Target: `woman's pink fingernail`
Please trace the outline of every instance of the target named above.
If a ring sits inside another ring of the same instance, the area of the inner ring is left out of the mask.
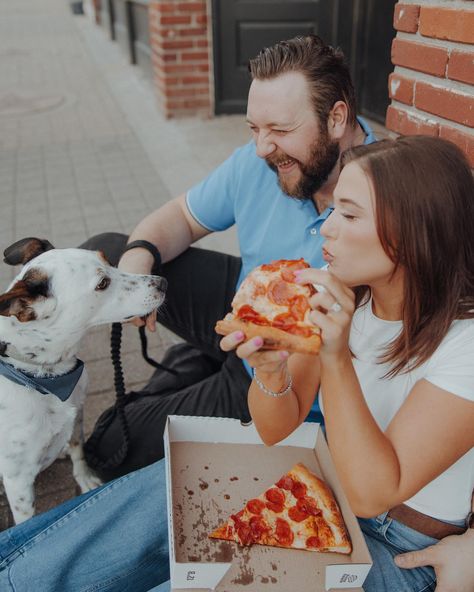
[[[239,341],[243,339],[244,335],[245,334],[241,331],[238,331],[235,335],[236,342],[237,341]]]
[[[260,337],[256,337],[253,342],[257,347],[259,347],[263,345],[263,339]]]
[[[289,352],[285,351],[280,351],[280,358],[283,359],[287,359],[289,356]]]

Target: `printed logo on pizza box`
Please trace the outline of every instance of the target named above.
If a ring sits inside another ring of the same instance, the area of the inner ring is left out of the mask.
[[[187,574],[186,580],[189,581],[194,581],[196,572],[194,571],[188,571]]]
[[[344,573],[341,577],[339,581],[341,583],[354,583],[358,578],[358,576],[354,574],[350,574]]]

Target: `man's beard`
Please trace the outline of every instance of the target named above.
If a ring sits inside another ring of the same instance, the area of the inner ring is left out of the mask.
[[[308,164],[304,164],[299,161],[296,161],[299,166],[300,172],[300,178],[296,183],[292,182],[287,182],[286,179],[278,174],[278,168],[275,162],[282,161],[288,158],[286,155],[270,159],[266,159],[268,166],[277,173],[279,185],[283,192],[289,196],[301,200],[307,200],[312,199],[314,194],[324,185],[338,161],[340,154],[340,148],[337,141],[331,141],[327,132],[312,145]]]

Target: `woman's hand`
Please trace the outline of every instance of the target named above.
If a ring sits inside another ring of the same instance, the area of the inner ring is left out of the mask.
[[[294,272],[296,282],[303,284],[316,284],[323,288],[310,298],[311,311],[310,316],[311,321],[321,329],[322,346],[320,352],[320,358],[347,353],[350,328],[355,306],[354,292],[343,283],[329,271],[310,268]]]
[[[263,345],[264,341],[262,337],[256,337],[246,340],[245,335],[242,331],[235,331],[224,337],[220,342],[220,346],[223,351],[228,351],[235,350],[237,356],[242,359],[246,359],[250,366],[256,369],[260,378],[266,374],[285,373],[289,353],[285,351],[263,350],[261,349]]]

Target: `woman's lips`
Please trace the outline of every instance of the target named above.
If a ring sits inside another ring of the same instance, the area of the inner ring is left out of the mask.
[[[323,248],[322,250],[323,258],[327,263],[331,263],[334,259],[333,255]]]

